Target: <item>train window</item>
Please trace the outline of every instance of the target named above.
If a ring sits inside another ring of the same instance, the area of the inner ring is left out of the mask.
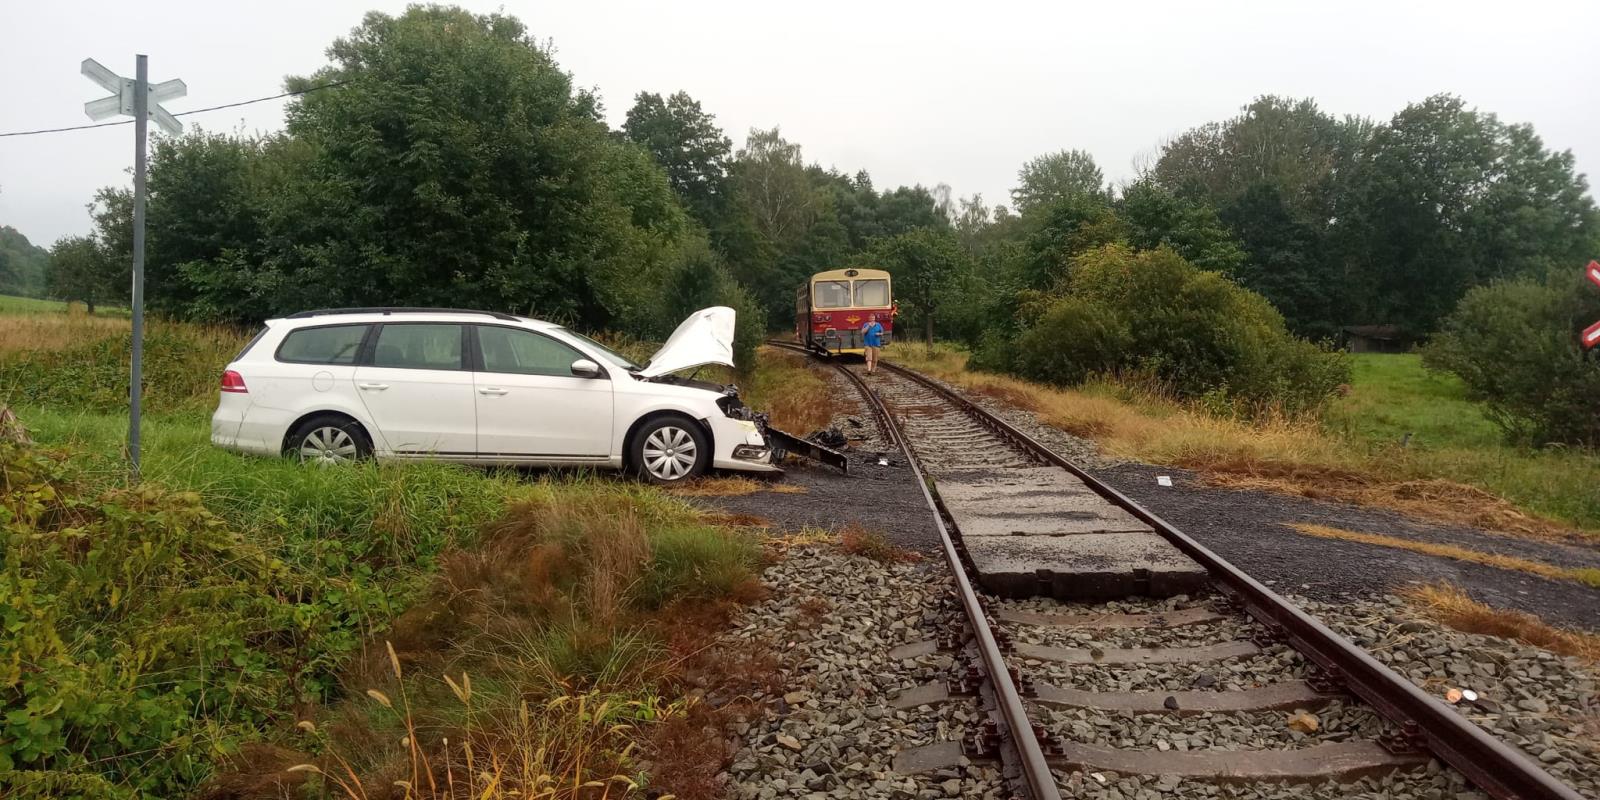
[[[855,306],[860,307],[880,307],[889,305],[888,281],[884,279],[870,279],[854,281],[855,293]]]
[[[849,281],[816,281],[815,286],[815,307],[820,309],[839,308],[848,308],[851,304],[851,290]]]

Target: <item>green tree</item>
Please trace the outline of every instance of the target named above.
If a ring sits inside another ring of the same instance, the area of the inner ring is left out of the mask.
[[[1076,193],[1056,199],[1044,205],[1034,207],[1024,214],[1018,227],[1026,232],[1023,246],[1026,252],[1021,269],[1021,283],[1026,287],[1047,292],[1062,284],[1066,278],[1075,258],[1080,254],[1114,242],[1126,242],[1128,234],[1126,223],[1119,217],[1104,197]]]
[[[297,147],[289,137],[234,137],[194,128],[180,137],[158,139],[151,157],[147,219],[146,299],[150,307],[181,318],[245,320],[259,311],[263,302],[276,306],[271,286],[261,286],[256,261],[273,255],[267,244],[272,237],[279,194],[292,179],[284,174],[288,153]]]
[[[1292,213],[1300,222],[1328,221],[1334,205],[1339,176],[1348,170],[1371,130],[1371,124],[1357,117],[1340,121],[1320,110],[1311,98],[1296,100],[1269,95],[1258,97],[1233,118],[1192,129],[1165,144],[1149,179],[1183,197],[1200,198],[1221,209],[1261,183],[1274,187]]]
[[[1290,328],[1303,336],[1331,337],[1337,333],[1340,321],[1337,302],[1343,290],[1337,272],[1324,266],[1329,260],[1323,251],[1324,233],[1313,224],[1299,219],[1274,184],[1258,182],[1222,210],[1220,220],[1236,234],[1247,256],[1231,273],[1242,285],[1261,294],[1283,313]]]
[[[756,234],[769,246],[785,248],[798,241],[818,217],[825,195],[816,188],[807,173],[800,145],[786,140],[777,127],[767,130],[752,130],[743,149],[738,152],[733,178],[735,193]]]
[[[22,234],[14,228],[0,225],[0,293],[38,298],[45,294],[49,254],[45,249],[33,244]]]
[[[151,271],[172,311],[195,317],[246,320],[299,309],[340,305],[447,305],[529,312],[582,325],[644,333],[659,317],[659,295],[692,227],[662,170],[642,149],[612,136],[600,119],[597,98],[573,89],[570,77],[514,17],[435,6],[413,6],[397,17],[375,12],[328,50],[332,64],[311,76],[287,81],[291,90],[336,85],[291,100],[285,134],[260,140],[235,140],[198,133],[157,148],[151,171]]]
[[[891,272],[896,299],[901,304],[904,322],[912,328],[919,324],[923,327],[925,344],[932,349],[936,320],[942,306],[950,297],[947,286],[971,268],[953,233],[947,230],[923,228],[880,240],[864,255],[866,264]]]
[[[1580,346],[1579,333],[1588,323],[1600,318],[1600,295],[1571,269],[1542,282],[1529,279],[1500,282],[1470,290],[1424,349],[1424,364],[1456,374],[1465,382],[1469,397],[1483,403],[1489,415],[1515,443],[1538,445],[1557,443],[1600,447],[1600,364]]]
[[[84,303],[89,314],[94,314],[97,305],[125,299],[128,289],[121,279],[128,276],[131,269],[131,261],[125,266],[112,260],[95,239],[88,236],[69,236],[58,240],[51,249],[48,287],[50,295],[69,302],[79,301]]]
[[[1541,275],[1556,265],[1582,264],[1600,221],[1583,177],[1575,172],[1571,152],[1549,152],[1529,126],[1502,124],[1495,115],[1468,108],[1459,97],[1438,95],[1407,107],[1375,131],[1352,178],[1351,197],[1337,226],[1346,275],[1359,292],[1357,300],[1369,321],[1398,322],[1417,332],[1429,332],[1469,288],[1499,278]]]
[[[1218,217],[1216,210],[1203,201],[1187,200],[1146,180],[1126,188],[1116,207],[1125,225],[1127,241],[1137,249],[1150,250],[1165,246],[1200,268],[1232,274],[1242,265],[1246,257],[1233,235]]]
[[[708,227],[712,227],[726,210],[728,173],[732,142],[716,125],[714,116],[705,112],[700,103],[681,90],[664,99],[657,93],[641,92],[635,97],[635,105],[628,111],[622,130],[627,139],[645,148],[666,171],[669,182],[694,216]]]
[[[1017,187],[1011,192],[1014,203],[1023,214],[1033,207],[1076,196],[1103,197],[1108,195],[1103,174],[1088,151],[1063,150],[1031,159],[1019,170]]]
[[[1221,221],[1237,236],[1245,258],[1234,267],[1208,259],[1207,267],[1226,268],[1239,282],[1266,297],[1284,313],[1290,328],[1307,335],[1329,335],[1349,320],[1347,310],[1333,300],[1340,291],[1340,258],[1330,245],[1331,230],[1349,196],[1348,185],[1373,125],[1362,118],[1337,119],[1319,109],[1314,100],[1262,96],[1243,108],[1238,116],[1192,129],[1165,144],[1148,180],[1187,201],[1204,202],[1217,209]]]

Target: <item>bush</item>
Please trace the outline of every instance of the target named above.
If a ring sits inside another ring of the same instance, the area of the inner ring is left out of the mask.
[[[1055,384],[1075,384],[1099,372],[1138,373],[1183,398],[1203,398],[1237,412],[1255,413],[1268,409],[1296,413],[1319,407],[1340,384],[1348,381],[1348,365],[1342,356],[1294,338],[1286,329],[1283,318],[1264,298],[1238,286],[1217,273],[1199,270],[1169,249],[1135,252],[1115,244],[1079,255],[1064,289],[1015,340],[1010,357],[1010,372]],[[979,363],[986,364],[994,357],[986,353]]]
[[[1456,373],[1466,385],[1469,398],[1483,402],[1491,419],[1515,442],[1533,444],[1556,443],[1600,446],[1600,368],[1578,343],[1578,331],[1600,317],[1600,297],[1580,279],[1541,283],[1525,280],[1479,287],[1468,292],[1424,350],[1424,365]]]
[[[176,481],[175,488],[149,481],[130,489],[106,481],[114,471],[95,459],[0,441],[0,631],[0,781],[0,796],[184,796],[212,771],[214,759],[295,720],[295,714],[339,695],[338,674],[364,641],[414,598],[439,552],[471,539],[481,524],[501,509],[508,487],[468,470],[443,465],[359,466],[339,470],[306,470],[286,461],[248,460],[222,454],[197,456],[192,481],[177,481],[182,470],[152,449],[148,473]]]
[[[125,411],[129,397],[131,333],[123,332],[48,351],[23,349],[0,356],[0,403],[38,405],[93,411]],[[205,408],[215,405],[218,379],[222,369],[245,343],[245,335],[236,329],[154,321],[146,330],[143,369],[146,410],[154,412]]]
[[[1133,338],[1126,321],[1110,309],[1080,297],[1068,296],[1053,304],[1036,323],[1018,336],[1013,345],[1015,352],[1011,372],[1026,378],[1059,385],[1075,385],[1095,374],[1109,371],[1117,366],[1117,361],[1132,345]]]

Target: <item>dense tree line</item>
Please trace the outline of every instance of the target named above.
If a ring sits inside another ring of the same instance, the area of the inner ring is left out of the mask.
[[[1593,254],[1600,239],[1600,217],[1570,152],[1550,152],[1529,125],[1507,124],[1451,95],[1438,95],[1410,105],[1382,124],[1359,118],[1334,119],[1311,101],[1262,96],[1231,119],[1190,130],[1166,145],[1148,178],[1182,197],[1211,205],[1239,242],[1247,257],[1229,271],[1244,285],[1265,294],[1298,330],[1309,335],[1330,335],[1350,323],[1396,323],[1415,335],[1429,334],[1471,287],[1503,279],[1544,276],[1551,269],[1573,269]]]
[[[1151,166],[1133,180],[1113,187],[1088,153],[1065,148],[1021,164],[1010,207],[952,194],[948,186],[877,188],[869,174],[819,166],[778,128],[752,130],[737,144],[698,101],[683,91],[638,94],[617,130],[605,123],[599,98],[581,89],[516,18],[414,6],[398,17],[375,13],[329,49],[330,65],[288,86],[314,90],[291,101],[284,132],[255,137],[196,132],[156,145],[150,173],[148,292],[152,308],[183,318],[247,321],[315,306],[390,304],[470,306],[535,314],[592,328],[658,336],[695,305],[729,303],[741,308],[747,350],[765,328],[787,326],[795,287],[816,271],[852,264],[893,270],[902,306],[901,330],[965,340],[979,350],[979,362],[1067,379],[1099,369],[1145,369],[1170,355],[1133,352],[1101,364],[1018,358],[1015,349],[1042,343],[1041,321],[1062,332],[1070,308],[1106,323],[1109,337],[1130,319],[1115,309],[1085,310],[1091,289],[1074,275],[1086,263],[1165,272],[1229,308],[1247,308],[1254,328],[1325,341],[1355,323],[1390,323],[1425,337],[1469,289],[1503,280],[1541,280],[1600,251],[1600,218],[1569,153],[1551,153],[1527,125],[1508,124],[1445,94],[1410,105],[1385,122],[1327,115],[1313,101],[1261,97],[1230,119],[1197,127],[1164,144]],[[97,198],[95,235],[58,245],[58,293],[92,282],[125,286],[127,193],[108,189]],[[1316,381],[1248,380],[1256,400],[1287,402],[1261,386],[1325,386],[1336,371],[1312,370]],[[1162,377],[1194,394],[1245,390],[1232,386]],[[1267,299],[1269,306],[1233,296],[1200,272]]]

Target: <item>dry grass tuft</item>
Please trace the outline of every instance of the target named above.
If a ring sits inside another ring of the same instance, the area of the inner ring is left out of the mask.
[[[768,487],[763,483],[749,478],[732,476],[715,476],[698,478],[668,489],[671,494],[688,497],[721,497],[742,496],[756,493]]]
[[[1211,485],[1230,488],[1264,490],[1324,500],[1390,508],[1415,517],[1477,528],[1486,532],[1516,537],[1563,541],[1584,538],[1571,528],[1523,512],[1507,501],[1479,488],[1443,479],[1388,480],[1370,473],[1304,464],[1280,465],[1239,464],[1213,466],[1204,473],[1204,481]]]
[[[1487,635],[1521,642],[1560,654],[1580,658],[1592,664],[1600,663],[1600,635],[1555,627],[1530,614],[1518,611],[1496,609],[1473,600],[1461,587],[1447,583],[1409,587],[1401,593],[1403,598],[1419,608],[1425,615],[1451,628],[1467,633]]]
[[[769,491],[779,494],[804,494],[808,493],[807,487],[795,484],[781,483],[775,483],[768,486]]]
[[[846,554],[863,557],[883,564],[908,563],[921,560],[922,556],[915,552],[904,549],[892,544],[880,533],[853,524],[842,529],[839,533],[839,548]]]
[[[727,681],[752,686],[765,667],[755,655],[722,654],[711,645],[739,605],[760,599],[765,591],[752,571],[759,559],[758,543],[742,529],[715,523],[685,503],[648,487],[578,480],[539,483],[484,531],[474,546],[442,555],[439,575],[422,599],[394,621],[387,642],[373,647],[342,676],[348,699],[303,727],[316,741],[321,757],[296,766],[330,796],[497,800],[516,796],[582,800],[631,795],[648,762],[689,789],[679,797],[709,797],[699,788],[725,768],[722,707],[730,702],[705,690]]]
[[[1574,581],[1600,589],[1600,569],[1586,568],[1567,568],[1507,555],[1482,552],[1451,544],[1425,542],[1391,536],[1346,530],[1309,523],[1292,523],[1288,526],[1307,535],[1404,550],[1421,554],[1478,564],[1504,570],[1518,571],[1550,579]]]
[[[756,410],[768,413],[772,426],[802,436],[816,430],[828,427],[840,412],[835,394],[829,383],[818,371],[824,368],[812,364],[807,356],[778,348],[762,347],[759,351],[759,364],[747,388],[746,401]]]
[[[131,323],[128,318],[70,313],[42,313],[26,315],[0,315],[0,354],[28,351],[43,352],[55,351],[116,335],[130,330]]]
[[[713,511],[705,511],[700,514],[700,520],[707,524],[721,527],[740,528],[770,528],[772,524],[769,519],[753,514],[733,512]]]

